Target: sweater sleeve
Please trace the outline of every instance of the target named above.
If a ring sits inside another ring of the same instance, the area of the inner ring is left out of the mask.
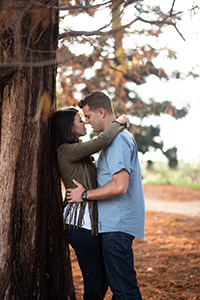
[[[82,159],[107,147],[118,133],[120,133],[125,127],[116,122],[113,122],[104,132],[100,133],[98,137],[92,140],[85,142],[75,143],[71,144],[67,144],[67,143],[62,145],[57,149],[58,153],[61,152],[64,157],[68,160],[72,162],[74,162]]]

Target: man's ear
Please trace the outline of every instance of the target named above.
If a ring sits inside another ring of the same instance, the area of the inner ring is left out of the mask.
[[[102,118],[104,118],[106,114],[105,110],[103,108],[99,108],[98,111],[99,116]]]

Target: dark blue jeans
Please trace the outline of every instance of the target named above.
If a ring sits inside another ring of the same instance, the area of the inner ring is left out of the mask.
[[[106,292],[108,287],[108,282],[107,280],[103,262],[102,253],[101,240],[99,236],[91,235],[91,231],[83,228],[79,229],[76,229],[72,226],[66,228],[65,232],[68,243],[72,246],[75,251],[81,271],[83,276],[84,282],[84,293],[87,294],[97,290],[101,289],[103,296]]]
[[[134,237],[128,234],[121,232],[110,232],[101,234],[102,242],[102,246],[103,256],[104,262],[109,284],[111,289],[113,293],[113,299],[120,300],[140,300],[142,299],[140,291],[137,282],[136,276],[136,272],[134,268],[134,262],[133,255],[132,244]]]

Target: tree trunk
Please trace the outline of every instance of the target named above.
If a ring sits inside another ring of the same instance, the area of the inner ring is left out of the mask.
[[[0,9],[4,17],[1,27],[1,62],[8,63],[10,67],[3,67],[0,72],[1,106],[1,134],[0,163],[0,299],[29,300],[34,299],[75,299],[72,281],[69,251],[64,244],[62,217],[62,205],[59,179],[55,159],[51,156],[49,137],[49,117],[56,107],[56,93],[55,89],[56,73],[56,64],[51,62],[56,59],[56,54],[58,31],[58,17],[57,12],[49,7],[53,5],[57,5],[56,1],[41,1],[41,6],[35,6],[39,1],[30,1],[0,0]]]

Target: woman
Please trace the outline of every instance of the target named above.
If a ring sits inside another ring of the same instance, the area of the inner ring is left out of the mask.
[[[86,189],[92,189],[96,187],[96,169],[91,154],[99,151],[107,146],[117,134],[125,128],[121,125],[127,123],[128,119],[125,115],[118,118],[116,122],[112,123],[108,129],[102,133],[95,139],[83,143],[78,139],[86,134],[85,125],[78,112],[75,108],[69,108],[67,109],[58,111],[53,114],[51,122],[51,134],[54,150],[57,155],[57,159],[60,175],[66,189],[76,187],[72,181],[75,178],[84,185]],[[103,299],[107,289],[107,281],[104,275],[100,238],[97,236],[98,230],[97,201],[85,201],[82,203],[73,203],[65,205],[63,216],[64,216],[65,232],[68,243],[74,248],[83,275],[84,283],[84,300],[98,300]]]

